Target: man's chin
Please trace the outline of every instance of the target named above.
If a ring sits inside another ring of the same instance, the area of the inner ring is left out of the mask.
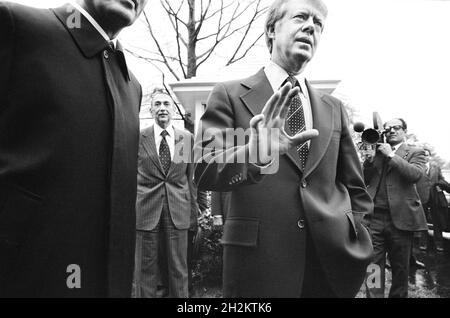
[[[307,63],[312,59],[312,55],[309,51],[301,49],[299,49],[294,52],[293,53],[293,57],[295,57],[295,60],[300,62],[302,64]]]
[[[113,8],[109,13],[109,20],[113,20],[116,24],[120,22],[120,24],[124,26],[128,26],[132,24],[135,20],[135,12],[126,8],[122,7],[117,7],[119,8]]]
[[[385,140],[388,141],[386,142],[392,145],[395,145],[400,143],[401,141],[402,140],[398,140],[394,138],[390,139]]]

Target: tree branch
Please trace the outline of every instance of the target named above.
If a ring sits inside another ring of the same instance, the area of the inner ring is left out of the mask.
[[[252,18],[251,18],[243,35],[233,54],[229,60],[228,61],[226,65],[229,65],[234,62],[234,60],[236,56],[240,50],[244,42],[247,37],[250,30],[253,24],[256,20],[258,16],[259,12],[258,7],[259,9],[260,2],[259,0]],[[238,59],[235,61],[242,59],[255,44],[258,40],[262,37],[263,33],[259,35],[259,36],[247,49],[242,56]]]
[[[159,43],[152,30],[152,28],[147,15],[144,10],[144,16],[147,23],[150,34],[153,40],[156,45],[159,52],[167,68],[174,77],[179,81],[179,78],[176,73],[172,68],[163,51]]]
[[[238,51],[236,51],[232,58],[230,58],[228,62],[227,61],[226,66],[228,66],[244,58],[248,53],[255,45],[264,34],[265,33],[261,33],[252,44],[251,43],[248,47],[240,57],[236,58],[235,57]]]

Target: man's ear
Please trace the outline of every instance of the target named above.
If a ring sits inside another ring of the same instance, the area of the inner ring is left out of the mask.
[[[267,34],[269,38],[274,39],[275,37],[275,25],[273,25],[269,27]]]

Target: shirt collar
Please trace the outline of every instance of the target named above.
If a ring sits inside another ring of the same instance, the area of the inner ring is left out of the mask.
[[[161,134],[161,133],[164,129],[157,124],[155,122],[154,126],[155,136],[160,136]],[[165,129],[167,132],[169,137],[175,138],[174,137],[174,129],[172,124],[171,124]]]
[[[70,4],[78,10],[92,25],[100,34],[105,40],[109,42],[112,41],[114,44],[114,48],[118,47],[117,46],[117,38],[113,39],[110,38],[105,31],[91,15],[82,7],[77,3],[75,1],[71,1]]]
[[[271,85],[274,92],[278,91],[289,75],[284,69],[277,64],[272,61],[270,61],[264,69],[264,71]],[[293,76],[298,80],[301,90],[304,95],[307,90],[305,81],[305,77],[300,74]]]
[[[394,152],[398,150],[404,143],[405,142],[402,142],[394,146],[392,146]]]

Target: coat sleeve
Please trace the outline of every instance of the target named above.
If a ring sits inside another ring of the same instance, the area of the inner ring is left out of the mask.
[[[357,216],[361,217],[365,214],[371,214],[373,210],[373,203],[371,198],[367,191],[363,178],[362,168],[349,129],[349,122],[347,113],[343,105],[340,103],[341,111],[341,121],[342,127],[337,170],[337,178],[347,189],[349,193],[353,213]]]
[[[194,182],[193,177],[193,166],[192,159],[193,161],[192,150],[191,153],[191,159],[187,167],[188,180],[189,186],[191,203],[190,226],[190,230],[195,230],[197,229],[199,208],[197,201],[197,187]],[[192,146],[194,141],[192,134],[189,134],[190,142]]]
[[[263,177],[259,168],[252,164],[248,164],[248,145],[237,144],[235,138],[225,138],[231,129],[235,128],[234,114],[231,102],[224,84],[217,84],[208,98],[207,107],[202,117],[196,138],[195,147],[195,180],[200,190],[223,191],[230,191],[237,186],[259,182]]]
[[[6,3],[0,2],[0,62],[0,111],[5,102],[7,98],[9,89],[8,87],[10,80],[10,75],[12,66],[12,62],[14,46],[14,40],[15,28],[13,16]]]
[[[415,149],[412,153],[408,161],[404,159],[397,155],[396,155],[390,159],[388,164],[394,169],[396,169],[402,178],[403,177],[408,183],[416,183],[422,176],[425,170],[426,159],[425,155],[425,151],[421,149]]]

